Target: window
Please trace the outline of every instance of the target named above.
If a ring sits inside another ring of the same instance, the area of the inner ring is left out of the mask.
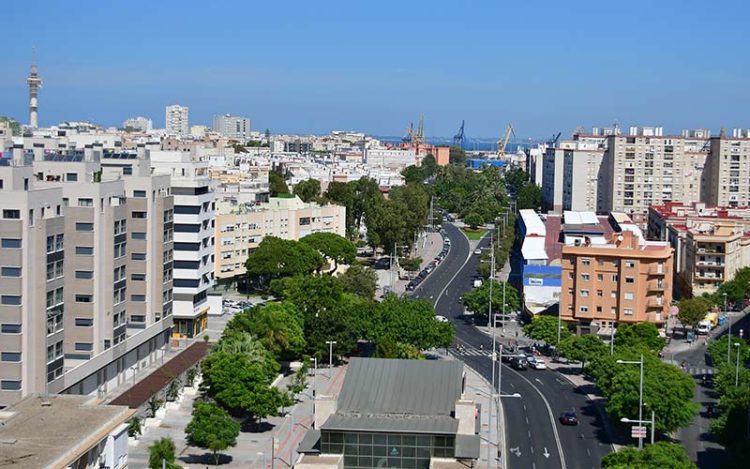
[[[0,276],[7,277],[21,277],[22,269],[21,267],[14,267],[4,266],[0,268]]]
[[[617,292],[613,290],[612,292],[611,290],[611,298],[616,299],[617,297]]]
[[[618,274],[613,274],[612,277],[612,281],[614,282],[618,282],[619,279]]]
[[[86,352],[94,350],[93,349],[93,344],[89,342],[75,342],[75,350],[78,351],[82,351]]]
[[[624,295],[624,299],[627,300],[633,300],[634,298],[634,294],[631,292],[625,292]]]
[[[625,283],[628,284],[634,284],[634,277],[625,277]]]
[[[581,261],[582,265],[586,266],[590,265],[590,259],[588,258],[581,258]]]
[[[131,274],[131,280],[134,281],[145,281],[146,279],[146,274],[140,273],[133,273],[135,274]]]
[[[64,273],[64,265],[62,260],[55,262],[54,270],[55,278],[59,278],[63,277]]]
[[[114,258],[116,259],[125,256],[126,252],[126,243],[122,242],[124,243],[121,243],[115,244],[114,254]]]
[[[176,223],[174,226],[174,232],[181,233],[196,233],[200,232],[201,226],[200,224],[193,224]]]
[[[126,175],[132,175],[132,171],[133,171],[132,167],[128,166],[127,167],[123,167],[123,174]]]
[[[200,206],[177,205],[174,205],[174,214],[190,214],[195,215],[200,214],[201,208]]]
[[[136,302],[144,302],[146,301],[146,297],[145,295],[137,294],[139,295],[134,294],[132,295],[131,296],[131,301]]]
[[[89,327],[93,326],[93,319],[87,318],[75,318],[75,326],[80,327]]]
[[[122,219],[124,220],[115,220],[114,225],[114,234],[117,235],[121,234],[126,232],[126,220]]]
[[[75,254],[77,255],[88,256],[93,255],[94,250],[93,247],[83,246],[76,246],[75,250]]]
[[[200,261],[184,261],[176,260],[173,265],[175,269],[192,269],[194,270],[199,268],[200,266]]]
[[[138,261],[142,261],[146,260],[146,253],[132,253],[131,256],[131,260]]]
[[[7,323],[5,323],[0,325],[0,333],[7,334],[19,334],[22,332],[22,328],[21,324]]]
[[[137,240],[145,240],[146,238],[146,233],[144,232],[132,232],[131,235],[132,239]]]
[[[597,290],[597,297],[603,297],[603,290]]]
[[[583,313],[587,313],[588,311],[588,307],[586,306],[580,306],[579,308],[579,312]]]
[[[146,196],[146,191],[142,190],[134,190],[133,193],[133,197],[138,198],[145,198]]]
[[[55,251],[54,247],[55,241],[54,243],[55,238],[54,235],[51,235],[46,237],[46,245],[47,253],[51,253]]]
[[[92,279],[93,277],[93,271],[86,271],[76,270],[75,273],[75,278],[78,279]]]
[[[588,273],[585,273],[581,274],[581,279],[584,281],[589,281],[590,279],[590,275]]]
[[[174,279],[173,286],[178,288],[182,287],[183,288],[196,288],[200,286],[200,280],[194,279]]]
[[[597,313],[601,313],[602,311],[602,307],[600,306],[596,306],[596,309]]]
[[[588,297],[589,295],[589,290],[588,290],[582,289],[584,290],[580,290],[580,296],[583,297]]]
[[[628,268],[634,268],[635,266],[635,261],[631,260],[625,260],[625,267]]]
[[[597,281],[603,281],[603,274],[597,274]]]
[[[3,218],[8,219],[20,219],[20,210],[12,209],[4,209],[3,212]]]
[[[75,297],[75,302],[78,303],[92,303],[93,301],[93,295],[85,294],[76,294]]]
[[[174,250],[181,251],[199,251],[201,243],[176,242],[174,244]]]
[[[0,361],[5,362],[21,362],[21,352],[0,352]]]
[[[93,207],[94,203],[93,204],[93,199],[89,198],[79,198],[78,201],[78,206],[81,207]]]
[[[126,279],[126,266],[122,266],[116,267],[113,272],[114,272],[114,280],[115,282]]]
[[[147,212],[143,211],[132,211],[131,214],[132,218],[137,219],[146,219],[147,217]]]
[[[78,174],[76,173],[67,173],[66,176],[66,180],[69,181],[78,181]]]
[[[10,390],[12,391],[21,389],[21,381],[19,380],[4,380],[0,381],[0,390]]]
[[[19,295],[4,295],[0,296],[0,304],[4,305],[15,306],[21,305],[22,297]]]
[[[118,304],[124,302],[126,298],[126,289],[124,288],[120,288],[122,289],[115,290],[113,296],[113,302],[114,304]]]
[[[146,316],[144,315],[131,315],[130,318],[130,322],[139,323],[145,323],[146,321]]]
[[[0,242],[0,247],[5,248],[14,249],[18,249],[22,248],[21,239],[17,238],[3,238]]]
[[[94,230],[94,224],[92,223],[77,222],[75,226],[76,226],[76,231],[85,232],[90,232]]]
[[[623,311],[624,315],[632,316],[633,314],[633,310],[630,308],[625,308]]]

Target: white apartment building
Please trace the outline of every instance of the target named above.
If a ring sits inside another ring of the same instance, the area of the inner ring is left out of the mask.
[[[329,232],[345,236],[346,208],[338,205],[328,205],[320,206],[315,203],[305,203],[296,197],[291,198],[271,198],[269,204],[259,207],[234,203],[228,200],[218,202],[217,208],[215,232],[216,241],[215,252],[215,278],[220,279],[229,279],[246,274],[245,262],[250,252],[257,247],[265,236],[274,236],[284,239],[297,240],[309,234],[319,232]]]
[[[213,117],[213,131],[219,133],[224,136],[229,138],[238,140],[244,143],[250,138],[251,128],[251,121],[248,117],[234,116],[228,114],[223,115],[218,115]]]
[[[189,110],[187,106],[174,105],[166,106],[165,115],[165,127],[167,134],[185,136],[189,135]]]
[[[174,274],[173,287],[175,336],[191,338],[197,335],[207,327],[207,318],[212,306],[208,298],[208,291],[214,284],[214,214],[215,208],[214,193],[209,176],[209,166],[206,158],[193,156],[182,151],[151,151],[150,162],[154,174],[168,174],[171,178],[171,190],[174,200]]]
[[[600,189],[601,181],[603,181],[602,166],[604,151],[599,149],[587,149],[579,143],[578,148],[564,150],[563,163],[563,176],[562,199],[563,210],[570,211],[598,212],[602,211],[602,197]]]
[[[123,122],[123,128],[127,130],[128,129],[132,129],[139,132],[150,132],[153,128],[152,120],[145,117],[137,116],[139,117],[135,117],[127,119]]]
[[[143,176],[139,181],[126,177],[103,179],[101,152],[88,148],[83,151],[55,153],[24,149],[20,144],[14,148],[12,158],[0,159],[0,204],[3,219],[0,226],[0,351],[0,408],[33,393],[104,394],[125,381],[168,347],[171,327],[171,266],[163,264],[163,256],[172,250],[171,234],[163,228],[163,222],[172,205],[168,177]]]
[[[711,205],[734,207],[750,206],[750,130],[742,129],[734,129],[731,137],[722,135],[710,139],[710,152],[706,164],[704,187],[704,201]]]

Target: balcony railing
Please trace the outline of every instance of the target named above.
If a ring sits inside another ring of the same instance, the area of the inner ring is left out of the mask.
[[[648,284],[648,290],[657,292],[666,290],[665,289],[665,284],[662,282],[652,282]]]
[[[647,306],[650,308],[659,308],[663,307],[664,303],[664,302],[663,298],[650,298],[647,302]]]
[[[665,267],[662,265],[653,265],[649,267],[648,272],[649,275],[664,275],[665,273]]]

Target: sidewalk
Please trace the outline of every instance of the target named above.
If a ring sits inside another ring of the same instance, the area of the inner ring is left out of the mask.
[[[416,257],[423,259],[419,270],[423,269],[439,255],[443,247],[443,238],[441,232],[424,232],[418,239],[416,243]],[[384,288],[390,286],[392,280],[394,284],[393,292],[398,295],[404,293],[409,280],[402,280],[398,279],[398,273],[394,270],[392,274],[390,270],[374,270],[378,276],[378,286],[376,292],[376,299],[381,296]]]
[[[317,383],[317,394],[338,396],[342,385],[346,367],[334,367],[330,374],[328,369],[318,369],[316,380],[310,377],[306,389],[297,396],[298,402],[282,416],[266,418],[260,425],[260,431],[244,427],[238,436],[236,446],[222,452],[221,464],[226,468],[272,467],[272,453],[275,462],[273,467],[290,467],[297,458],[296,448],[312,424],[312,398],[313,383]],[[213,466],[212,456],[205,450],[188,446],[184,431],[191,418],[193,403],[198,396],[197,387],[185,391],[177,402],[168,404],[166,409],[161,409],[159,419],[150,419],[143,429],[143,435],[136,441],[131,440],[129,448],[129,466],[134,467],[146,467],[148,462],[148,447],[157,440],[163,437],[171,437],[176,444],[177,463],[186,469]],[[291,374],[276,385],[284,388],[293,378]]]

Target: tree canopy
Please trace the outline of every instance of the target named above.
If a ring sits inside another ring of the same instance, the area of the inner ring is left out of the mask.
[[[344,292],[354,294],[369,300],[373,300],[377,287],[377,274],[370,268],[357,264],[353,264],[342,274],[337,277],[342,287]]]
[[[449,150],[449,164],[464,167],[467,161],[466,152],[462,148],[455,146],[451,146]]]
[[[372,324],[368,336],[376,345],[388,339],[400,344],[410,345],[419,350],[442,347],[447,347],[453,341],[454,331],[451,323],[437,321],[434,308],[427,300],[387,295],[383,301],[376,304],[373,311]]]
[[[517,196],[517,209],[529,209],[538,210],[541,208],[542,198],[541,188],[535,184],[527,182],[520,189]]]
[[[682,445],[676,443],[658,442],[652,445],[647,445],[641,450],[631,446],[623,447],[618,451],[607,454],[602,460],[602,468],[607,469],[690,469],[697,467],[690,459]]]
[[[231,418],[223,409],[212,403],[196,401],[192,413],[192,418],[185,429],[188,444],[193,446],[211,451],[213,454],[215,465],[218,465],[219,452],[236,445],[236,440],[240,430],[240,425]]]
[[[592,334],[587,334],[579,336],[571,335],[561,342],[560,347],[560,351],[567,359],[581,362],[581,367],[583,373],[586,365],[600,355],[608,353],[607,346],[600,338]]]
[[[312,272],[320,268],[323,263],[322,256],[308,244],[290,240],[286,240],[272,236],[265,236],[259,245],[248,257],[246,264],[248,275],[254,277],[259,280],[261,285],[266,285],[269,280],[283,277],[303,274]]]
[[[13,118],[5,116],[0,116],[0,123],[6,123],[9,127],[13,136],[21,136],[21,124]]]
[[[334,233],[324,232],[320,232],[307,235],[300,239],[300,241],[334,262],[334,272],[339,264],[350,264],[354,262],[357,252],[356,248],[352,242]]]
[[[482,216],[475,212],[469,212],[464,218],[464,222],[468,225],[473,229],[475,229],[484,222],[483,221]]]
[[[306,202],[310,202],[316,200],[320,196],[321,192],[321,185],[319,180],[312,178],[310,179],[301,181],[294,186],[294,194],[299,197],[302,201]]]
[[[642,347],[656,353],[662,350],[666,344],[666,340],[660,336],[659,331],[655,324],[648,322],[643,323],[629,324],[620,324],[617,328],[614,341],[615,347],[624,347],[637,348]]]
[[[558,322],[558,317],[545,315],[535,315],[530,323],[523,326],[524,333],[529,337],[535,340],[546,342],[547,344],[556,345],[558,336],[558,324],[560,328],[560,338],[561,342],[571,335],[565,322]]]
[[[275,355],[278,360],[287,361],[300,359],[306,347],[303,329],[304,321],[302,315],[293,304],[286,302],[280,303],[271,303],[237,314],[233,320],[238,316],[246,316],[247,320],[243,328],[245,332],[252,333],[264,348]]]
[[[437,166],[437,163],[434,156],[430,153],[423,158],[421,165],[422,172],[425,178],[429,178],[435,174]]]
[[[175,454],[176,448],[173,440],[167,437],[163,437],[149,446],[149,460],[148,465],[149,469],[162,469],[164,461],[166,464],[166,469],[178,469],[181,467],[175,463],[176,458]]]
[[[678,318],[683,325],[693,328],[701,321],[712,307],[710,300],[702,297],[697,297],[693,298],[680,300],[678,304],[679,311],[678,314]]]
[[[462,297],[463,302],[467,309],[480,316],[489,317],[490,285],[492,283],[492,307],[493,313],[501,314],[503,311],[507,314],[520,310],[521,305],[518,292],[513,286],[507,283],[493,280],[483,282],[482,286],[465,293]],[[505,307],[503,310],[503,290],[505,290]]]
[[[269,181],[269,190],[272,196],[277,196],[280,194],[287,194],[290,192],[283,175],[276,171],[269,171],[268,175]]]

